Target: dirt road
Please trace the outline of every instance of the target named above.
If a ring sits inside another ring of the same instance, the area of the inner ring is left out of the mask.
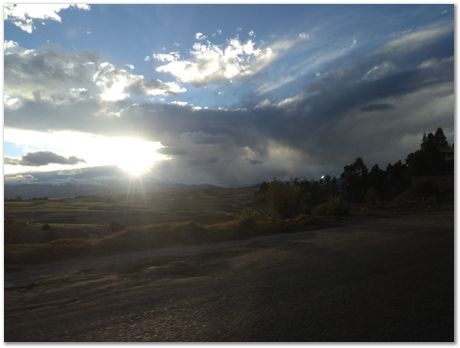
[[[343,227],[210,245],[167,249],[16,268],[7,266],[5,276],[5,341],[452,341],[454,337],[454,223],[452,211],[372,221]]]

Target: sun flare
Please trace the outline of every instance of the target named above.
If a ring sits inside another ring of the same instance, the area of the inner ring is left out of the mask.
[[[166,158],[167,157],[157,152],[163,146],[156,142],[151,142],[133,138],[114,138],[111,151],[111,156],[113,157],[113,161],[119,168],[132,177],[139,177],[150,171],[154,164],[158,161]]]

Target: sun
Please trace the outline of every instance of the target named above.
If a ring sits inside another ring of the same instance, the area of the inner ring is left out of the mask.
[[[150,171],[154,163],[149,162],[145,162],[145,160],[140,159],[138,160],[134,157],[123,157],[118,160],[117,166],[126,173],[130,176],[135,177],[139,177]]]
[[[157,161],[168,158],[164,155],[157,152],[162,147],[161,143],[142,140],[134,138],[114,138],[112,142],[110,151],[113,163],[115,164],[129,176],[137,178],[149,172]]]

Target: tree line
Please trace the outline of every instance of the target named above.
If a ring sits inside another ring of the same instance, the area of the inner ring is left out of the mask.
[[[373,165],[369,171],[363,159],[359,157],[352,163],[345,166],[339,178],[327,175],[318,180],[301,180],[283,181],[276,179],[261,184],[257,195],[266,205],[271,214],[284,218],[304,213],[313,213],[337,215],[346,214],[348,210],[348,203],[365,203],[374,204],[378,202],[391,200],[398,196],[410,187],[412,178],[421,176],[454,175],[454,146],[449,144],[442,129],[438,128],[434,133],[424,134],[419,149],[407,156],[404,163],[400,160],[392,164],[390,162],[385,169],[381,169],[378,164]],[[427,194],[435,193],[436,189],[428,184],[421,190],[426,190]]]

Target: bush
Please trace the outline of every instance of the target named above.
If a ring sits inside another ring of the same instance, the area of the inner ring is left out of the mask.
[[[334,215],[339,216],[348,215],[350,208],[347,202],[340,197],[336,196],[329,199],[327,203],[320,204],[312,209],[312,215]]]
[[[242,226],[248,227],[253,226],[255,225],[257,220],[261,219],[262,215],[259,211],[252,209],[248,208],[244,210],[243,210],[241,214],[239,215],[237,219],[239,224]]]
[[[327,204],[327,203],[323,203],[316,206],[311,210],[311,214],[317,216],[331,215],[329,214],[329,210]]]
[[[348,203],[340,197],[338,196],[337,196],[330,199],[329,200],[327,204],[328,204],[329,210],[332,215],[337,215],[341,216],[344,215],[348,215],[350,208]]]
[[[303,202],[305,199],[304,193],[300,187],[291,183],[274,180],[269,185],[266,196],[267,203],[269,212],[274,216],[284,218],[293,217],[302,211],[303,207]]]
[[[439,194],[439,190],[437,186],[435,184],[428,181],[424,181],[424,182],[417,183],[414,188],[415,193],[420,197],[420,198],[425,199],[431,196],[436,196]]]
[[[379,195],[378,191],[374,188],[371,188],[367,190],[365,195],[366,201],[369,205],[374,206],[379,202]]]

